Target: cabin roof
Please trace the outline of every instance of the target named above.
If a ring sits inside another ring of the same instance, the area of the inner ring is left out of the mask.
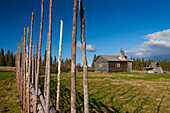
[[[148,66],[151,67],[158,67],[159,65],[159,63],[157,62],[150,62],[152,63]]]
[[[119,61],[132,62],[134,60],[132,60],[126,56],[125,55],[125,59],[121,59],[119,56],[111,55],[100,55],[96,58],[95,62],[99,57],[101,57],[107,61]]]

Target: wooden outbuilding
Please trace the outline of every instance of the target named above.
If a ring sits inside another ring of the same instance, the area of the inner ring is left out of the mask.
[[[144,70],[146,70],[146,73],[164,73],[164,72],[162,68],[157,61],[156,62],[152,62],[149,66],[150,67],[144,67]]]
[[[124,51],[121,50],[119,56],[111,55],[99,55],[94,62],[95,72],[132,72],[132,60],[126,56],[125,57]]]

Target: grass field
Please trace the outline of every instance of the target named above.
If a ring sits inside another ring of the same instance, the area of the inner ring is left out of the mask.
[[[106,113],[111,112],[123,113],[127,112],[132,113],[138,113],[136,112],[144,113],[149,112],[166,113],[170,112],[170,74],[154,74],[132,73],[99,73],[89,72],[89,94],[90,108],[90,112],[96,112],[100,113],[104,112]],[[17,95],[16,86],[16,82],[15,80],[11,83],[0,92],[0,112],[17,112],[21,109]],[[66,73],[62,73],[61,78],[61,82],[60,105],[60,111],[61,113],[70,111],[70,92],[71,94],[70,85],[71,84],[70,77],[70,72]],[[77,76],[77,113],[83,112],[83,73],[78,71]],[[57,82],[56,78],[56,74],[51,74],[51,97],[55,105],[55,103]],[[9,72],[0,72],[0,87],[9,74]],[[43,93],[44,75],[40,75],[40,82],[39,86]]]
[[[17,113],[17,112],[19,113],[21,109],[20,103],[19,101],[18,94],[16,86],[16,81],[15,79],[10,82],[10,83],[3,85],[5,81],[11,73],[12,72],[0,72],[0,113],[7,113],[5,112],[12,113]]]
[[[170,112],[170,74],[151,74],[129,73],[97,73],[89,72],[89,94],[90,108],[90,112],[101,112],[99,113],[106,112],[112,112],[123,113],[127,112],[132,113],[132,112],[136,113],[139,112],[144,113],[149,112],[166,113]],[[61,91],[60,106],[61,112],[66,112],[70,111],[70,77],[70,73],[62,73],[61,86]],[[83,112],[83,76],[82,72],[78,72],[77,75],[77,112]],[[55,104],[56,90],[56,74],[52,74],[51,87],[51,96],[54,104]],[[42,87],[44,77],[42,75],[40,78],[41,82],[40,83],[41,90],[43,90],[43,85]]]

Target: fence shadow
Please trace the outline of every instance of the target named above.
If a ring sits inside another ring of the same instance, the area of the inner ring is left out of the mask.
[[[133,95],[127,100],[121,104],[117,107],[113,106],[109,107],[104,104],[104,103],[100,101],[95,99],[96,98],[89,98],[89,107],[90,113],[97,113],[95,112],[102,113],[106,113],[104,112],[111,113],[120,113],[123,106],[127,104],[140,95],[141,91],[137,92],[139,93]],[[70,88],[68,88],[61,84],[60,95],[60,112],[70,112],[71,110],[71,92]],[[77,89],[76,96],[76,104],[77,113],[81,113],[84,112],[84,97],[83,93],[80,92],[79,93]],[[51,82],[51,91],[50,96],[53,101],[54,106],[56,105],[55,100],[56,100],[57,88],[57,81],[56,79],[52,79]],[[143,108],[143,107],[147,102],[150,96],[149,94],[147,97],[142,100],[140,105],[134,110],[134,113],[136,113],[140,112]],[[44,90],[44,77],[40,77],[40,84],[39,86],[43,94]],[[164,98],[164,96],[163,96],[158,106],[157,112],[161,111],[160,110],[161,105]],[[122,96],[129,92],[132,88],[132,87],[130,88],[124,92],[118,95],[121,96]],[[123,87],[119,87],[114,93],[114,94],[119,92]],[[128,113],[128,111],[124,111],[127,113]],[[112,100],[114,97],[113,95]],[[105,97],[100,97],[103,98]]]

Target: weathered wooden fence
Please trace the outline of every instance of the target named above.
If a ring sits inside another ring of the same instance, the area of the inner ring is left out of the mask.
[[[17,88],[18,90],[23,113],[28,113],[32,112],[37,113],[54,113],[59,112],[59,103],[60,83],[61,65],[62,43],[63,25],[63,21],[61,21],[60,34],[59,54],[58,67],[57,85],[56,104],[56,109],[54,106],[52,100],[51,102],[50,93],[50,86],[51,64],[51,58],[52,26],[52,0],[50,0],[49,15],[49,30],[47,38],[47,46],[46,51],[47,49],[46,60],[45,72],[44,83],[44,92],[42,93],[38,86],[39,80],[40,68],[41,48],[42,40],[42,36],[44,9],[44,0],[42,0],[41,7],[41,15],[40,32],[39,43],[38,56],[37,53],[37,40],[36,43],[36,51],[35,49],[36,54],[34,56],[34,46],[32,46],[33,33],[34,13],[33,11],[32,13],[31,24],[31,28],[27,27],[27,36],[26,34],[26,30],[24,27],[24,39],[22,39],[22,44],[18,45],[18,50],[16,53],[16,70]],[[76,57],[76,48],[77,22],[78,0],[74,0],[73,20],[72,49],[71,75],[71,112],[74,113],[76,112]],[[87,113],[89,112],[88,91],[88,81],[87,64],[86,55],[85,30],[85,26],[84,11],[81,0],[79,0],[80,11],[81,29],[82,51],[83,63],[84,81],[83,79],[84,87],[84,112]],[[29,31],[30,28],[30,33]]]

